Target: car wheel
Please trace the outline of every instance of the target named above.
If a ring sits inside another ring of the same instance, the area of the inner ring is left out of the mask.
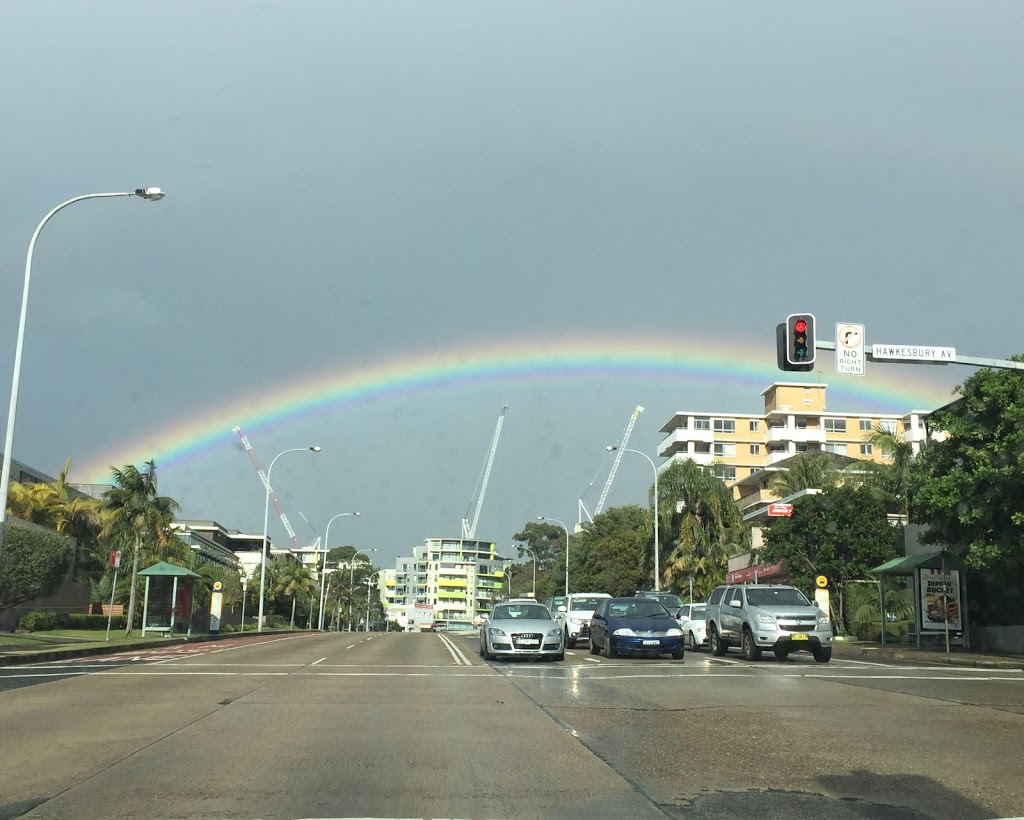
[[[691,630],[688,635],[688,644],[689,644],[687,648],[691,651],[696,651],[697,647],[694,634]]]
[[[773,651],[776,658],[780,660],[786,660],[790,653],[790,649],[787,647],[776,647]]]
[[[567,649],[574,649],[576,644],[575,639],[569,636],[568,631],[565,634],[565,644],[564,644]]]
[[[565,655],[564,651],[563,651],[554,656],[554,660],[557,661],[564,661],[565,659]]]
[[[612,646],[611,635],[607,633],[605,637],[604,653],[605,657],[609,659],[616,657],[616,654]]]
[[[596,644],[595,644],[593,635],[590,635],[589,639],[589,648],[590,654],[595,655],[599,655],[600,651]]]
[[[726,655],[728,648],[722,640],[718,632],[717,627],[713,625],[711,629],[711,633],[709,638],[711,653],[716,656],[719,657]]]
[[[761,649],[757,647],[749,628],[744,627],[741,640],[743,658],[748,661],[758,661],[761,657]]]
[[[673,659],[680,660],[684,658],[684,648],[681,644],[679,647],[673,650],[671,654]]]
[[[832,656],[832,648],[817,648],[813,650],[814,661],[821,663],[826,663],[830,661]]]

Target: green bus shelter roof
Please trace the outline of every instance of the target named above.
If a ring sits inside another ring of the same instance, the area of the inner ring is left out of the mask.
[[[893,559],[879,566],[869,570],[869,574],[910,574],[917,568],[942,569],[942,553],[937,551]],[[962,563],[952,556],[946,556],[946,566],[950,569],[962,569]]]
[[[186,568],[171,564],[167,562],[161,561],[138,572],[138,576],[171,577],[175,576],[182,577],[200,578],[201,576],[191,571]]]

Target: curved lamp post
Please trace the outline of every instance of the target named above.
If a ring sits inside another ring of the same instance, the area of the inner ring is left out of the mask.
[[[9,488],[14,435],[20,383],[21,370],[34,249],[38,238],[43,228],[54,215],[66,207],[78,202],[90,199],[136,196],[149,201],[158,201],[166,196],[160,188],[151,187],[137,189],[133,192],[91,193],[74,197],[59,204],[43,217],[31,237],[26,258],[23,293],[16,346],[9,411],[0,477],[0,556],[2,551],[6,518],[7,499]]]
[[[266,555],[268,550],[268,531],[270,498],[272,491],[271,476],[274,465],[279,458],[288,453],[310,451],[318,454],[321,449],[318,445],[301,448],[292,448],[281,452],[273,459],[267,473],[265,504],[265,514],[260,558],[261,568],[257,631],[262,633],[265,598]]]
[[[565,595],[569,595],[569,534],[568,529],[564,523],[558,519],[549,517],[538,516],[538,521],[551,521],[560,525],[565,532],[566,536],[565,576]]]
[[[349,597],[349,631],[352,632],[352,591],[354,584],[354,570],[355,556],[363,554],[369,564],[370,558],[365,551],[357,551],[349,558],[350,572]],[[377,551],[377,548],[372,548],[367,551]]]
[[[324,614],[324,606],[326,597],[325,580],[327,557],[329,546],[328,542],[331,523],[338,518],[348,516],[359,516],[361,512],[345,512],[337,514],[330,519],[327,524],[323,544],[324,552],[321,570],[321,581],[319,618],[318,627],[321,632],[324,628],[325,619]]]
[[[654,475],[654,562],[655,566],[654,577],[654,591],[660,591],[660,555],[659,532],[659,518],[658,470],[653,460],[646,454],[641,451],[629,448],[622,448],[623,452],[630,452],[644,457],[651,465]],[[616,446],[607,446],[606,450],[610,452],[620,449]]]

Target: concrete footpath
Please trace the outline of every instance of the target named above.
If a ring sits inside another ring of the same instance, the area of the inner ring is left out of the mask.
[[[188,637],[140,639],[136,641],[123,642],[107,645],[76,647],[66,644],[60,648],[46,649],[14,649],[0,652],[0,667],[44,663],[95,656],[99,656],[220,640],[254,638],[277,634],[300,635],[311,630],[278,630],[236,632],[217,635],[195,635]]]
[[[942,664],[963,667],[1012,669],[1024,669],[1024,656],[985,654],[954,648],[947,656],[944,647],[917,648],[913,646],[897,644],[887,644],[883,647],[880,643],[853,640],[849,641],[834,641],[833,648],[833,657],[861,660],[875,660],[881,662],[893,660],[938,665]]]

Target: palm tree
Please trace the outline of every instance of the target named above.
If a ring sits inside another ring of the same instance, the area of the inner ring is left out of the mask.
[[[39,483],[24,484],[17,482],[12,482],[9,489],[7,504],[7,510],[9,514],[22,520],[51,528],[55,528],[58,504],[50,485]]]
[[[306,566],[294,561],[286,561],[280,569],[274,585],[275,592],[291,597],[292,601],[290,628],[294,628],[295,613],[297,597],[300,593],[311,593],[318,588],[311,570]]]
[[[671,463],[659,476],[659,528],[671,538],[671,551],[662,578],[669,587],[685,578],[693,578],[695,591],[707,596],[724,579],[729,556],[750,548],[749,532],[736,505],[731,491],[710,467],[702,467],[689,458]]]
[[[807,489],[827,489],[837,484],[837,471],[833,460],[828,453],[800,453],[787,460],[787,468],[776,473],[771,482],[771,488],[780,498],[785,498]]]
[[[110,513],[101,535],[105,537],[112,537],[125,545],[133,543],[132,572],[130,589],[126,635],[132,634],[137,592],[137,579],[140,554],[144,546],[154,548],[168,543],[171,536],[170,525],[180,506],[173,498],[157,495],[156,464],[151,460],[145,463],[146,472],[141,472],[134,465],[127,465],[122,469],[111,467],[115,485],[104,493],[104,506]]]
[[[891,503],[906,521],[910,521],[911,507],[912,473],[914,454],[912,444],[900,435],[879,425],[875,425],[867,437],[870,444],[879,449],[886,463],[875,467],[881,486]]]

